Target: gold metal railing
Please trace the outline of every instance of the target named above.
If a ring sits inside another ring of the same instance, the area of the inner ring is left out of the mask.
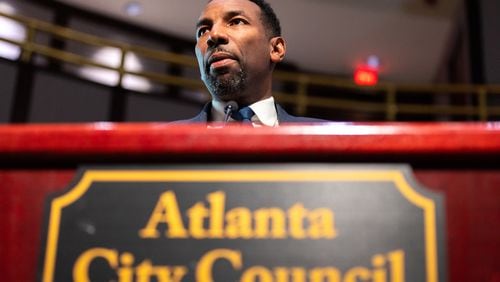
[[[278,92],[274,93],[279,101],[294,105],[298,114],[305,115],[310,107],[379,114],[383,115],[387,121],[397,120],[400,114],[464,116],[484,121],[500,116],[500,105],[491,105],[488,101],[489,95],[500,95],[500,85],[456,85],[444,84],[416,85],[387,83],[383,82],[371,87],[360,87],[348,80],[332,76],[290,72],[276,71],[274,77],[276,81],[295,85],[295,91],[291,93]],[[132,52],[138,56],[179,66],[191,68],[197,68],[195,57],[168,52],[155,50],[119,42],[58,26],[38,20],[18,15],[5,14],[0,12],[0,16],[6,17],[23,25],[27,31],[26,39],[20,42],[0,37],[0,41],[6,42],[19,46],[23,52],[20,58],[23,62],[30,62],[34,53],[63,62],[83,66],[91,66],[118,72],[120,84],[125,75],[135,75],[163,84],[202,91],[206,91],[202,82],[198,79],[148,71],[135,71],[127,70],[125,66],[125,59],[128,53]],[[121,59],[117,68],[90,59],[84,56],[37,43],[35,39],[38,33],[45,33],[61,40],[73,41],[92,46],[103,47],[113,47],[120,50]],[[458,95],[469,95],[476,98],[476,104],[466,103],[461,105],[426,103],[412,103],[397,101],[410,93],[421,93],[437,95],[445,94],[451,97]],[[369,92],[383,95],[383,101],[375,102],[356,99],[317,95],[311,91],[311,87],[319,87],[335,89],[335,91],[353,91],[363,93]]]

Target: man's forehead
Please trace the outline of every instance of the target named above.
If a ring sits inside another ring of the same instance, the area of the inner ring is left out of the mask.
[[[223,15],[228,14],[239,14],[251,16],[252,15],[260,15],[260,7],[254,3],[248,0],[210,0],[206,5],[199,18],[200,20],[211,16],[215,16],[221,14]]]

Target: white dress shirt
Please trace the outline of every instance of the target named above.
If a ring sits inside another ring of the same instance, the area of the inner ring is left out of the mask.
[[[275,127],[279,126],[279,124],[275,105],[273,96],[265,99],[250,105],[249,106],[255,114],[252,118],[252,125],[255,127],[260,127],[264,126]],[[211,114],[213,122],[224,122],[224,116],[225,118],[224,110],[226,103],[219,101],[212,101],[212,105]],[[230,118],[228,122],[234,122],[234,119]]]

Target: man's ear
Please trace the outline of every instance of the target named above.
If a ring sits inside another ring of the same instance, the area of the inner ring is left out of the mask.
[[[277,63],[282,61],[284,59],[286,51],[286,45],[285,40],[281,37],[272,37],[270,43],[271,51],[270,55],[272,63]]]

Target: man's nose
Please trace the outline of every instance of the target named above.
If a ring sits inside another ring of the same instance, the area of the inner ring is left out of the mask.
[[[226,44],[228,43],[228,39],[226,34],[221,28],[217,28],[213,27],[209,32],[207,40],[207,45],[210,47],[214,47],[220,45]]]

